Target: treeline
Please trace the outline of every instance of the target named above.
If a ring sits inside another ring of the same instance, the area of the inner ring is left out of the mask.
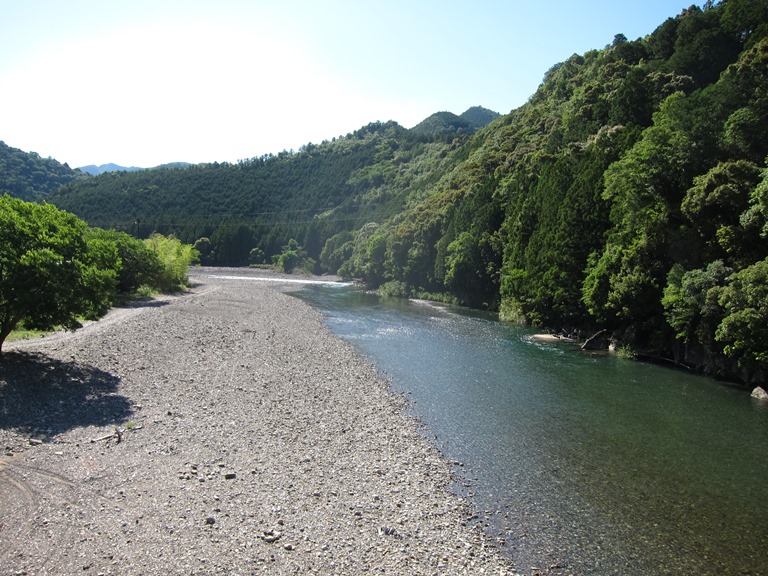
[[[766,170],[768,107],[768,4],[761,0],[728,0],[700,9],[694,6],[664,23],[648,36],[631,42],[619,34],[607,48],[576,55],[548,71],[540,88],[525,105],[475,135],[461,151],[465,158],[441,178],[427,198],[380,226],[368,225],[358,232],[346,271],[395,292],[443,294],[470,305],[499,309],[504,318],[585,333],[608,328],[616,339],[643,352],[731,378],[764,379],[768,361],[768,174]]]

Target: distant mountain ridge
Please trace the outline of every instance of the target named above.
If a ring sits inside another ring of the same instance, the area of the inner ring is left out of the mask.
[[[129,172],[140,171],[150,169],[179,168],[189,167],[192,164],[184,162],[176,162],[159,165],[151,168],[135,167],[137,166],[127,167],[121,166],[113,163],[103,164],[98,166],[92,165],[83,166],[78,168],[81,171],[96,176],[108,172]]]

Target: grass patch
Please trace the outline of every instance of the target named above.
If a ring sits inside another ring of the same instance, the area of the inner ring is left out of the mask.
[[[32,339],[42,337],[52,333],[57,330],[33,330],[22,327],[13,330],[6,339],[6,342],[10,341],[19,340]]]
[[[155,289],[148,285],[142,285],[136,290],[134,295],[129,299],[142,298],[147,298],[152,297],[158,294],[160,292],[156,289]]]

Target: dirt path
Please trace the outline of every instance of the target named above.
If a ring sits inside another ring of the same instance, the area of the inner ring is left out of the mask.
[[[404,413],[402,404],[364,359],[325,330],[319,315],[302,302],[281,292],[279,283],[216,278],[198,273],[192,292],[120,310],[78,332],[8,345],[0,367],[0,506],[0,574],[368,574],[512,574],[512,570],[478,528],[466,525],[467,504],[449,491],[450,468]]]

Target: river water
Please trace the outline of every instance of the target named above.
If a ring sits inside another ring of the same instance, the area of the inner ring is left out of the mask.
[[[456,490],[467,496],[476,514],[469,521],[483,526],[522,574],[627,575],[768,575],[768,406],[750,398],[743,390],[682,372],[600,354],[584,353],[575,345],[537,343],[530,338],[532,330],[499,322],[489,315],[431,303],[381,299],[350,287],[308,286],[295,294],[321,310],[331,331],[355,344],[389,379],[394,390],[407,396],[411,410],[448,460],[456,463]]]

